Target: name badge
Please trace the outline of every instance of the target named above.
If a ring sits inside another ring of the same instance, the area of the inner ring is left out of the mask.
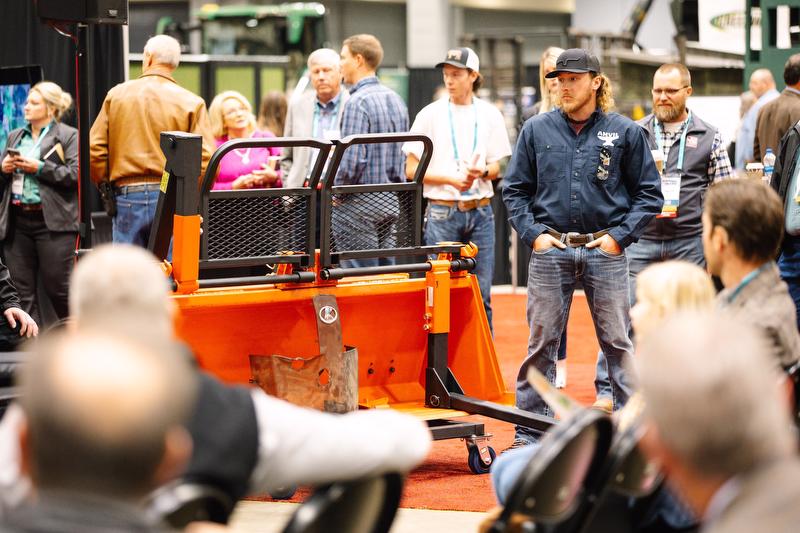
[[[15,172],[12,174],[11,193],[11,197],[12,203],[18,205],[21,203],[23,191],[24,181],[24,174],[21,172]]]
[[[661,175],[661,186],[662,194],[664,198],[664,202],[661,213],[656,218],[673,218],[677,217],[679,205],[681,180],[681,174],[677,173]]]
[[[323,136],[325,140],[336,140],[340,139],[341,135],[340,129],[336,128],[338,129],[333,129],[323,130]]]

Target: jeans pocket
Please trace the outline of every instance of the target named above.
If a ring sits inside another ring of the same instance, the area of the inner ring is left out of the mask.
[[[429,209],[428,218],[431,220],[435,220],[439,221],[446,220],[450,217],[452,213],[453,207],[440,205],[435,205],[431,204],[433,205],[429,205]]]
[[[533,255],[540,256],[546,255],[550,253],[554,250],[558,249],[555,245],[540,251],[538,251],[534,249],[533,251]]]
[[[624,250],[619,254],[612,254],[604,250],[598,246],[596,249],[599,254],[603,256],[611,259],[615,259],[624,258],[625,254]]]

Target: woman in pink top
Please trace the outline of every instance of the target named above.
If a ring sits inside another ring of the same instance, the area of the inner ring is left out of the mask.
[[[280,187],[282,186],[277,167],[281,152],[281,147],[270,148],[237,148],[227,153],[220,162],[213,190],[221,190]],[[270,131],[258,131],[251,105],[243,95],[235,91],[226,91],[216,96],[209,107],[209,116],[213,134],[216,139],[218,147],[230,140],[244,138],[262,138],[275,137]]]

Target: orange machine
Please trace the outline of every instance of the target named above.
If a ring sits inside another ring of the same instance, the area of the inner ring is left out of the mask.
[[[515,396],[504,387],[476,278],[468,272],[474,265],[475,246],[450,243],[435,247],[421,247],[421,182],[432,151],[428,137],[404,134],[354,137],[331,143],[305,139],[238,140],[227,143],[214,154],[199,193],[192,177],[198,174],[199,140],[189,134],[161,134],[167,162],[150,249],[166,259],[170,236],[174,236],[172,262],[164,265],[174,282],[178,334],[192,348],[202,367],[230,383],[251,382],[250,355],[281,355],[291,357],[310,357],[320,353],[314,297],[323,294],[336,297],[343,344],[358,348],[358,404],[364,408],[387,407],[406,411],[428,420],[435,438],[466,438],[470,466],[475,473],[487,472],[495,453],[487,445],[482,424],[441,420],[475,412],[544,431],[553,420],[512,408]],[[233,148],[271,146],[312,146],[320,150],[308,188],[240,191],[210,191],[216,167],[222,156]],[[353,144],[410,140],[424,142],[425,148],[414,182],[371,186],[333,186],[332,181],[344,150]],[[360,205],[388,200],[399,209],[395,248],[375,250],[337,236],[335,210],[357,199]],[[386,266],[349,269],[337,267],[341,260],[356,257],[409,257],[436,254],[437,259]],[[266,265],[277,265],[273,274],[205,279],[205,271]],[[318,217],[321,232],[318,251],[314,237]],[[327,178],[323,187],[317,187],[327,160]]]

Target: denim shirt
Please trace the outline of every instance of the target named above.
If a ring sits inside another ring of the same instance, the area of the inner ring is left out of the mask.
[[[592,233],[605,229],[623,249],[639,238],[650,221],[662,209],[663,199],[660,188],[660,179],[642,128],[629,119],[615,113],[594,112],[579,134],[574,132],[562,111],[556,110],[533,117],[524,124],[504,178],[503,198],[509,213],[509,221],[527,246],[531,246],[537,237],[549,227],[560,232]]]

